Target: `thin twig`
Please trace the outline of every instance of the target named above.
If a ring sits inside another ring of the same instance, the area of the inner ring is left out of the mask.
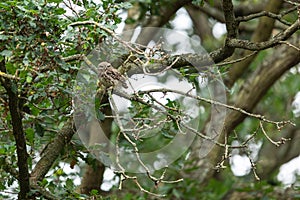
[[[111,30],[94,21],[78,21],[80,22],[75,22],[68,25],[72,26],[89,25],[93,25],[97,26],[97,27],[111,35],[111,36],[119,42],[125,47],[134,52],[138,54],[144,54],[144,52],[132,47],[129,43],[123,40],[119,37]]]
[[[168,66],[162,70],[158,72],[154,73],[150,73],[146,71],[145,66],[149,65],[149,62],[146,62],[143,66],[143,70],[146,75],[159,75],[165,72],[173,67],[179,59],[181,57],[176,57],[176,59]]]
[[[297,50],[298,51],[300,51],[300,48],[295,46],[295,45],[292,44],[286,41],[280,41],[279,43],[288,45],[289,46]]]
[[[229,61],[227,61],[220,63],[216,64],[216,66],[222,66],[230,64],[234,64],[235,63],[240,62],[258,53],[258,51],[256,51],[252,52],[252,53],[245,56],[241,58]]]
[[[109,96],[111,100],[110,103],[111,101],[112,106],[115,111],[116,115],[116,119],[120,129],[120,133],[122,133],[123,137],[131,144],[134,149],[134,152],[136,157],[138,161],[144,169],[146,172],[146,173],[151,180],[155,182],[155,181],[159,180],[158,179],[154,177],[150,174],[150,170],[149,169],[141,159],[138,148],[135,142],[132,141],[129,136],[125,133],[121,120],[120,120],[117,107],[115,103],[112,99],[112,95],[111,92],[108,92]]]
[[[261,120],[260,122],[260,127],[263,133],[268,140],[273,144],[278,147],[283,144],[287,141],[291,139],[282,138],[280,139],[281,140],[276,142],[270,138],[264,129],[262,122]]]
[[[255,114],[248,112],[245,110],[244,109],[233,106],[213,100],[198,96],[193,95],[189,93],[186,93],[181,91],[170,89],[163,88],[161,89],[153,89],[141,91],[139,91],[139,94],[146,94],[158,92],[167,93],[174,93],[186,96],[201,101],[214,105],[221,106],[227,108],[231,110],[237,111],[250,117],[256,118],[264,122],[270,123],[276,125],[278,129],[279,128],[283,126],[283,125],[290,124],[294,126],[296,125],[293,122],[289,121],[273,121],[265,118],[265,116],[259,114]]]
[[[135,184],[138,186],[141,191],[154,196],[159,197],[164,197],[167,195],[162,194],[158,194],[151,192],[147,190],[142,187],[137,179],[134,179]]]
[[[251,159],[250,154],[248,151],[247,154],[249,160],[251,164],[251,168],[255,178],[257,181],[260,181],[260,179],[256,171],[256,165],[252,158]]]
[[[251,20],[259,17],[266,16],[271,18],[276,19],[285,25],[290,26],[291,24],[291,23],[283,19],[283,17],[285,14],[284,15],[280,14],[277,14],[266,11],[261,11],[261,12],[249,15],[236,18],[237,21],[239,22],[243,22]]]
[[[0,76],[8,79],[19,80],[20,80],[20,78],[13,75],[7,74],[1,71],[0,72]]]

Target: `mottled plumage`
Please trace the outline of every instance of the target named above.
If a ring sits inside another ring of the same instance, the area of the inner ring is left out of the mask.
[[[120,82],[124,88],[128,88],[125,77],[116,69],[109,63],[107,62],[101,62],[98,66],[98,77],[101,84],[102,84],[106,87],[114,87]]]

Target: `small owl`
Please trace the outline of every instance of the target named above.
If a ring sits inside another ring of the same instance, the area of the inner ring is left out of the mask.
[[[108,88],[111,87],[115,87],[120,82],[124,88],[128,88],[125,77],[116,69],[109,63],[107,62],[101,62],[98,66],[98,74],[99,82]]]

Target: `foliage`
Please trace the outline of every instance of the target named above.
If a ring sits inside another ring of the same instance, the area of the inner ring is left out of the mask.
[[[62,0],[44,1],[29,1],[6,0],[0,2],[0,18],[2,22],[0,26],[0,60],[5,62],[7,73],[17,76],[18,80],[13,86],[20,96],[20,109],[24,112],[23,121],[27,144],[32,158],[28,160],[31,170],[37,161],[34,156],[43,149],[47,143],[53,139],[65,123],[72,108],[71,104],[72,86],[76,77],[76,73],[80,66],[80,62],[65,62],[60,58],[90,51],[104,34],[94,27],[72,28],[68,26],[71,22],[86,19],[93,20],[103,24],[109,28],[114,29],[121,20],[116,13],[120,8],[128,8],[129,3],[122,3],[116,4],[112,1],[102,1],[100,5],[90,1],[72,1],[72,6],[76,5],[83,9],[78,11],[67,9],[71,1],[64,4]],[[7,100],[4,89],[0,86],[1,96],[1,116],[0,120],[1,136],[1,181],[1,191],[6,191],[17,180],[7,173],[6,166],[13,169],[17,169],[16,163],[15,146],[12,135],[11,116],[7,106],[3,105]],[[52,192],[62,196],[75,198],[77,194],[74,192],[75,186],[67,174],[59,166],[59,162],[56,162],[50,175],[40,183],[42,187],[46,187]],[[78,144],[70,147],[66,153],[67,157],[62,157],[61,161],[70,161],[70,157],[77,160]],[[62,179],[66,180],[65,184],[54,183]],[[69,12],[74,12],[71,16]],[[85,156],[80,156],[85,159]]]
[[[292,124],[289,120],[296,121],[295,127],[282,131],[288,136],[299,132],[299,120],[292,114],[290,105],[300,85],[298,59],[294,57],[295,62],[279,74],[275,82],[269,85],[268,78],[272,76],[271,72],[261,80],[259,76],[265,65],[271,62],[270,68],[286,57],[294,54],[290,49],[297,49],[297,38],[292,40],[294,34],[298,37],[294,24],[298,17],[296,13],[297,5],[283,5],[284,10],[288,10],[284,15],[269,13],[269,17],[281,21],[285,26],[274,26],[274,32],[282,32],[266,43],[246,43],[241,38],[250,39],[254,31],[251,26],[261,23],[257,20],[243,26],[237,27],[251,19],[257,19],[255,15],[242,16],[237,10],[250,5],[242,1],[222,1],[224,5],[212,0],[206,1],[200,0],[190,1],[185,5],[181,5],[182,1],[151,1],[147,0],[131,1],[109,0],[98,1],[86,0],[2,0],[0,4],[0,176],[0,199],[14,198],[22,189],[19,174],[20,146],[17,142],[23,137],[27,147],[22,151],[28,153],[27,164],[31,173],[46,154],[50,155],[48,147],[64,135],[64,131],[74,113],[72,98],[74,90],[85,90],[84,86],[75,84],[77,78],[94,85],[85,94],[100,92],[106,93],[95,98],[96,110],[96,119],[102,123],[106,119],[105,109],[111,109],[116,112],[112,100],[111,88],[102,88],[99,80],[89,81],[97,76],[91,70],[93,65],[97,65],[99,60],[93,59],[90,65],[83,55],[98,54],[100,60],[107,60],[120,67],[120,71],[124,74],[131,68],[148,73],[157,73],[157,66],[167,66],[178,74],[180,81],[185,80],[197,91],[202,90],[200,80],[208,71],[200,73],[190,68],[190,60],[203,64],[202,55],[170,55],[162,50],[159,45],[152,48],[126,42],[121,39],[113,32],[122,22],[121,14],[128,10],[136,13],[125,18],[126,26],[137,27],[151,24],[168,27],[177,10],[167,15],[169,19],[164,19],[166,13],[173,9],[172,5],[186,6],[191,19],[193,8],[205,14],[208,27],[216,24],[216,20],[226,24],[230,37],[224,36],[218,39],[214,38],[211,34],[207,41],[214,41],[214,45],[222,48],[211,53],[212,60],[216,61],[225,80],[222,86],[226,87],[229,106],[203,97],[209,92],[203,90],[203,96],[192,97],[199,101],[196,122],[201,129],[197,130],[199,141],[209,141],[209,145],[218,145],[225,152],[216,151],[218,155],[210,154],[207,160],[194,156],[193,146],[187,150],[170,165],[158,170],[152,170],[136,154],[155,150],[172,143],[175,138],[187,129],[182,122],[184,117],[184,110],[190,105],[180,104],[181,97],[176,99],[165,98],[166,102],[162,103],[151,96],[151,92],[136,91],[129,95],[129,115],[134,128],[141,135],[128,134],[117,121],[119,116],[108,116],[116,120],[110,125],[112,143],[125,148],[125,152],[131,152],[136,162],[128,162],[126,168],[141,166],[145,173],[140,174],[126,173],[118,161],[115,170],[115,178],[121,180],[119,185],[106,192],[100,190],[100,185],[84,194],[74,180],[83,179],[87,163],[93,170],[106,169],[97,162],[97,155],[89,152],[79,135],[75,135],[62,148],[48,170],[36,183],[30,179],[30,190],[26,198],[39,199],[54,199],[58,197],[66,199],[156,199],[163,193],[167,199],[223,199],[236,193],[252,198],[275,199],[282,194],[286,197],[299,198],[298,179],[292,190],[285,189],[278,182],[273,183],[281,163],[268,163],[268,179],[257,183],[256,161],[262,156],[272,157],[275,152],[265,150],[272,155],[260,155],[260,151],[251,149],[251,145],[260,140],[263,144],[262,149],[271,144],[279,146],[288,141],[292,151],[284,150],[276,155],[283,160],[286,154],[291,160],[294,156],[295,141],[281,138],[276,142],[272,133],[279,133],[287,125]],[[215,108],[219,112],[219,106],[230,111],[224,123],[228,123],[220,132],[225,133],[219,142],[211,139],[206,131],[215,129],[207,129],[211,111]],[[254,176],[234,177],[230,168],[230,161],[232,154],[245,155],[249,158]],[[231,86],[226,80],[230,75],[236,64],[249,58],[250,62]],[[241,50],[230,58],[236,48],[259,51],[255,58]],[[20,116],[22,123],[20,127],[13,126],[14,116]],[[185,34],[195,36],[198,32],[191,27]],[[247,86],[260,81],[264,83],[253,89]],[[221,11],[222,18],[210,10],[204,12],[206,8]],[[240,94],[249,95],[249,99],[240,102]],[[89,70],[80,72],[83,61]],[[281,52],[285,56],[275,55],[282,47],[287,49]],[[264,94],[258,94],[259,88],[267,87]],[[239,9],[229,11],[231,2]],[[239,61],[231,60],[241,55],[246,56]],[[183,147],[179,146],[170,153],[175,154]],[[21,127],[23,135],[16,134],[16,129]],[[229,21],[236,13],[238,21]],[[67,136],[57,143],[64,145]],[[164,96],[168,93],[165,88],[160,91]],[[83,105],[88,97],[82,95]],[[105,154],[104,159],[109,163],[109,156]],[[267,12],[262,12],[258,17],[265,16]],[[163,82],[168,77],[160,76]],[[12,112],[12,107],[16,107],[16,113]],[[194,95],[188,92],[182,96]],[[220,7],[229,12],[223,13]],[[217,69],[212,76],[219,74]],[[290,31],[284,31],[287,25]],[[240,38],[236,32],[242,32]],[[257,6],[260,1],[253,1]],[[107,98],[111,101],[103,103]],[[233,146],[236,142],[241,146]],[[175,43],[172,48],[178,48]],[[200,180],[201,174],[205,177]]]

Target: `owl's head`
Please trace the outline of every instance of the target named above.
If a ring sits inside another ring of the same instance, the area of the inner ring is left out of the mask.
[[[101,76],[103,72],[104,73],[109,67],[113,67],[112,66],[109,62],[103,61],[105,62],[100,62],[98,66],[98,75]]]
[[[109,62],[103,61],[105,62],[100,62],[98,66],[98,69],[101,70],[105,70],[110,67],[112,66]]]

